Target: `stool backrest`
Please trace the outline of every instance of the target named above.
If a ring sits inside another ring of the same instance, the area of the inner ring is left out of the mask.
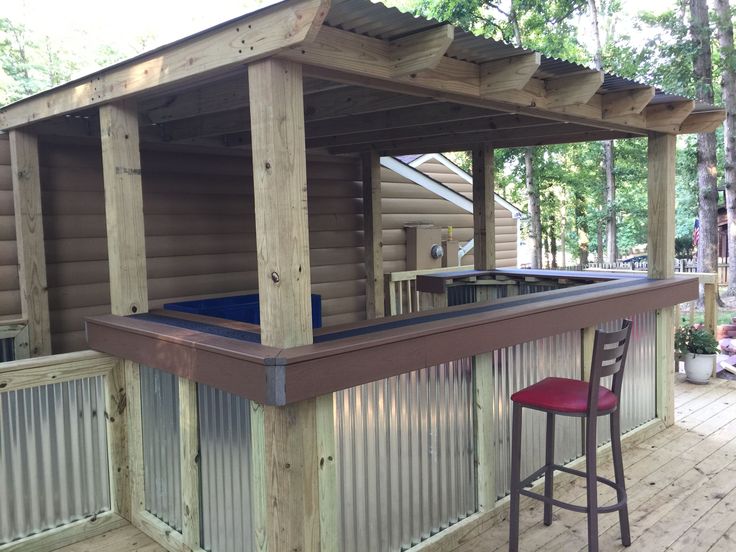
[[[621,390],[632,324],[631,320],[625,319],[620,330],[609,332],[597,330],[595,334],[593,353],[590,375],[590,390],[588,402],[589,413],[593,414],[597,412],[598,394],[601,379],[613,375],[613,384],[610,390],[620,399]]]

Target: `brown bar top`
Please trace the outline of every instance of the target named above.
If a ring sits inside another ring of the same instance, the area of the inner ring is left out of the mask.
[[[284,405],[399,374],[636,314],[693,300],[698,296],[698,278],[680,277],[664,280],[652,280],[638,274],[554,273],[545,271],[544,277],[587,280],[585,285],[495,300],[490,303],[475,303],[315,330],[313,344],[286,349],[280,349],[261,345],[257,326],[203,316],[164,311],[128,316],[105,315],[88,318],[85,323],[89,348],[159,369],[269,405]],[[518,270],[530,278],[540,274]]]

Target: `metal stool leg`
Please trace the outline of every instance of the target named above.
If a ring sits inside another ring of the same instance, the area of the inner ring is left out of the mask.
[[[586,471],[588,532],[588,552],[598,552],[598,520],[597,469],[597,419],[593,417],[586,419]]]
[[[546,461],[545,484],[544,493],[546,498],[553,498],[554,451],[555,437],[555,413],[547,413],[546,442]],[[544,503],[544,524],[548,526],[552,524],[552,503]]]
[[[519,519],[520,483],[521,441],[522,419],[522,407],[514,403],[513,408],[512,435],[511,465],[510,506],[509,520],[510,524],[509,541],[509,552],[518,552],[519,540]]]
[[[618,409],[610,415],[612,455],[614,467],[615,481],[617,488],[617,498],[618,502],[624,502],[626,499],[625,480],[621,445],[620,422],[620,413]],[[619,511],[619,515],[622,545],[629,547],[631,543],[628,510],[628,506],[625,504]]]

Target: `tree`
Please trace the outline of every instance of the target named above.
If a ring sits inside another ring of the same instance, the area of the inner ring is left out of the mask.
[[[697,164],[699,199],[700,240],[698,246],[698,270],[702,272],[717,272],[717,246],[718,238],[717,215],[717,198],[716,134],[712,132],[697,134]],[[693,67],[694,71],[696,99],[709,104],[713,104],[711,39],[708,9],[706,0],[690,0],[690,34],[694,49]]]
[[[724,148],[724,182],[726,201],[728,246],[728,286],[725,293],[732,296],[736,295],[736,56],[734,52],[734,35],[729,0],[715,0],[716,14],[716,26],[718,33],[720,49],[722,100],[727,113],[723,128]]]

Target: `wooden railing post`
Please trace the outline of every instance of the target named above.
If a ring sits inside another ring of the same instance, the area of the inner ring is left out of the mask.
[[[717,308],[717,274],[713,274],[713,281],[705,282],[703,286],[704,294],[704,324],[707,330],[708,330],[715,336],[717,328],[718,309]]]
[[[648,140],[648,273],[650,278],[663,279],[674,277],[675,199],[675,174],[676,136],[667,134],[651,133]],[[658,417],[667,425],[674,425],[674,307],[667,307],[657,310],[656,343],[656,363],[657,385],[656,410]]]

